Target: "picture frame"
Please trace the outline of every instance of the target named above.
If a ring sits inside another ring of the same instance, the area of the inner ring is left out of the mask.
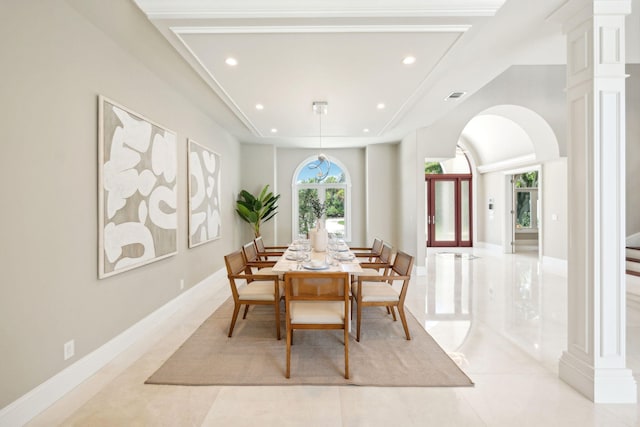
[[[99,94],[98,153],[99,278],[106,278],[171,256],[177,253],[178,222],[177,218],[178,186],[177,137],[176,133]]]
[[[221,158],[220,154],[189,138],[187,159],[189,175],[188,179],[189,209],[189,247],[191,248],[219,239],[222,231],[221,198]]]

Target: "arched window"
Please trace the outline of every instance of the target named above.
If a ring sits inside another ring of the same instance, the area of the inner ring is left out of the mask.
[[[330,158],[331,166],[327,177],[319,182],[317,174],[319,169],[308,166],[318,162],[316,156],[308,158],[299,165],[294,173],[292,185],[293,228],[292,235],[294,239],[301,234],[305,234],[316,225],[309,202],[310,198],[317,196],[320,201],[326,205],[325,224],[328,231],[342,237],[349,242],[351,238],[350,198],[351,182],[347,169],[337,160]]]

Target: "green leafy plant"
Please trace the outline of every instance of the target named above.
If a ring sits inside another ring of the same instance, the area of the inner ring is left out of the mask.
[[[269,220],[275,216],[277,212],[277,202],[281,195],[269,192],[269,184],[265,186],[257,197],[243,189],[239,194],[236,206],[236,211],[242,219],[251,225],[253,229],[255,237],[260,237],[260,225]]]
[[[325,203],[321,203],[318,198],[315,194],[314,197],[311,197],[309,202],[310,202],[311,209],[317,221],[318,220],[322,218],[322,217],[326,211],[327,207]]]

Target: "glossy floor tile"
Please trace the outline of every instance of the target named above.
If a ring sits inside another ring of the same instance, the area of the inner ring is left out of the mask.
[[[566,343],[566,277],[563,267],[542,265],[534,253],[506,255],[476,248],[463,250],[430,251],[427,258],[427,275],[412,278],[407,306],[417,319],[475,382],[475,387],[453,388],[317,387],[192,387],[143,385],[144,380],[229,296],[227,281],[212,286],[198,303],[184,307],[145,339],[134,346],[31,422],[29,426],[250,426],[451,426],[640,426],[639,405],[595,405],[557,378],[558,361]],[[629,306],[627,330],[628,366],[640,375],[640,310]]]

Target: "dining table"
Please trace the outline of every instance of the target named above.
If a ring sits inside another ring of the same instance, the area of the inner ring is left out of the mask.
[[[273,273],[282,274],[291,271],[341,272],[347,272],[351,274],[357,274],[363,271],[358,259],[345,243],[337,243],[328,247],[327,251],[321,252],[313,250],[311,246],[308,242],[300,241],[294,241],[287,249],[272,268]]]

